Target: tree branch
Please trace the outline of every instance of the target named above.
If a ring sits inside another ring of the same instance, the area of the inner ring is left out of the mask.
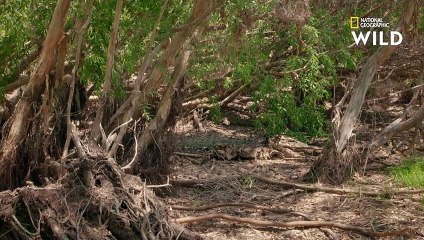
[[[67,131],[66,140],[64,145],[64,149],[62,155],[62,159],[65,159],[68,154],[68,150],[70,142],[71,136],[72,127],[71,118],[71,111],[72,101],[74,96],[76,77],[76,72],[78,71],[80,60],[81,54],[81,50],[83,38],[84,33],[88,26],[91,20],[94,1],[95,0],[91,0],[88,4],[88,14],[86,19],[84,23],[80,28],[76,30],[77,32],[77,40],[76,47],[75,64],[72,71],[71,78],[71,82],[68,99],[67,104],[66,112],[67,114],[66,118],[67,124]]]
[[[424,189],[412,190],[405,190],[383,191],[367,191],[359,189],[343,188],[337,188],[321,186],[313,184],[303,184],[271,179],[259,176],[251,175],[238,175],[240,176],[221,177],[221,178],[201,180],[196,179],[192,180],[174,180],[170,181],[171,185],[182,186],[188,187],[189,186],[200,186],[226,179],[240,179],[249,178],[268,184],[276,185],[280,186],[284,188],[290,188],[301,189],[308,192],[323,192],[337,194],[352,194],[364,196],[378,197],[379,196],[401,195],[410,194],[416,194],[423,193]]]
[[[123,0],[117,0],[116,5],[115,13],[108,49],[106,72],[105,78],[104,82],[102,95],[100,99],[100,104],[96,112],[96,116],[90,136],[90,141],[95,141],[95,139],[99,134],[100,130],[100,126],[103,120],[104,112],[107,106],[106,102],[109,100],[108,94],[111,86],[112,75],[114,62],[116,43],[117,43],[118,31],[122,9],[123,4]]]
[[[382,232],[378,232],[360,227],[351,225],[328,221],[304,221],[282,222],[270,221],[262,220],[258,220],[247,218],[235,217],[230,215],[224,214],[206,214],[208,215],[196,216],[192,216],[179,218],[175,219],[176,222],[181,224],[198,222],[214,220],[223,220],[231,222],[241,223],[259,227],[267,227],[290,228],[317,228],[324,227],[335,228],[353,232],[361,234],[366,236],[373,237],[384,237],[397,236],[402,235],[408,233],[413,233],[415,229],[408,227],[397,230]]]

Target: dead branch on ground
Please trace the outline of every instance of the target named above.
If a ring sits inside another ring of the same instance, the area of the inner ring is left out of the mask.
[[[174,210],[191,211],[205,211],[218,208],[229,207],[238,207],[255,209],[259,210],[263,210],[276,213],[284,214],[296,212],[290,209],[280,208],[270,207],[248,203],[220,203],[218,204],[207,205],[194,207],[190,206],[191,207],[185,206],[173,205],[169,206]]]
[[[345,188],[337,188],[331,187],[321,186],[314,184],[308,184],[294,183],[280,180],[276,180],[258,176],[250,175],[241,175],[237,176],[231,176],[223,177],[212,179],[208,179],[178,180],[174,180],[170,181],[171,185],[188,187],[195,186],[200,186],[210,184],[218,181],[234,179],[239,179],[250,178],[266,184],[276,185],[280,186],[284,188],[290,188],[301,189],[307,192],[321,192],[344,195],[345,194],[353,194],[363,196],[377,197],[382,196],[404,195],[411,194],[417,194],[424,193],[424,189],[410,190],[404,190],[382,191],[368,191],[359,189]]]
[[[193,112],[193,118],[194,122],[197,127],[197,128],[199,131],[200,132],[205,132],[205,130],[202,123],[201,124],[201,119],[197,111],[195,109]]]
[[[188,97],[187,98],[183,100],[184,103],[189,102],[197,99],[206,97],[212,92],[213,92],[214,89],[212,88],[205,90],[192,96]]]
[[[391,237],[414,233],[414,229],[410,227],[402,228],[403,229],[381,232],[377,232],[373,230],[367,229],[361,227],[345,224],[329,221],[303,221],[281,222],[261,220],[256,220],[254,219],[237,217],[225,214],[206,214],[208,215],[196,216],[192,216],[179,218],[175,219],[176,222],[182,224],[214,220],[218,219],[227,221],[232,222],[248,224],[253,226],[262,227],[292,228],[315,228],[324,227],[335,228],[339,229],[353,232],[361,234],[366,236],[373,237]]]
[[[187,113],[194,109],[198,108],[202,108],[206,110],[212,109],[211,108],[215,105],[207,103],[209,99],[206,98],[202,99],[196,99],[186,102],[183,103],[183,107]],[[234,101],[236,97],[240,95],[242,92],[247,86],[247,84],[244,84],[233,91],[232,91],[223,96],[219,96],[223,99],[216,104],[220,107],[225,107],[230,103]]]
[[[175,155],[185,157],[200,158],[202,158],[206,156],[205,154],[196,154],[192,153],[178,152],[174,152]]]
[[[309,221],[313,221],[312,217],[304,213],[294,211],[290,209],[271,207],[269,207],[261,205],[246,203],[221,203],[219,204],[207,205],[196,207],[191,207],[174,205],[170,206],[172,210],[191,211],[204,211],[217,208],[228,207],[236,207],[249,208],[259,210],[267,211],[280,214],[289,214],[293,215],[300,216]],[[337,238],[334,232],[329,229],[324,228],[320,228],[320,230],[324,232],[325,234],[330,235],[333,239],[337,239]]]

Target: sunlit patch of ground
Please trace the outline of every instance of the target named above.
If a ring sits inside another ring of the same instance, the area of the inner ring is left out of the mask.
[[[408,226],[417,227],[420,234],[424,233],[424,209],[421,195],[393,196],[386,198],[378,198],[353,195],[338,195],[319,192],[313,193],[295,192],[279,187],[248,180],[238,181],[224,179],[217,183],[202,187],[173,187],[165,200],[171,205],[196,206],[229,202],[246,202],[275,207],[292,209],[304,213],[317,220],[325,220],[354,225],[379,231],[384,231]],[[253,174],[275,179],[297,182],[302,175],[307,172],[310,165],[315,158],[311,156],[301,160],[289,160],[281,159],[265,160],[259,159],[248,161],[224,161],[213,159],[206,159],[196,162],[187,157],[173,156],[177,162],[173,179],[207,179],[246,174]],[[241,224],[230,223],[222,221],[210,221],[188,225],[189,229],[202,233],[211,239],[229,239],[246,240],[269,239],[329,239],[320,229],[291,229],[259,228]],[[189,127],[183,130],[179,129],[177,146],[179,151],[203,153],[210,151],[214,146],[222,144],[233,146],[252,145],[260,146],[264,144],[263,138],[249,128],[216,126],[210,123],[205,133],[199,133]],[[388,190],[401,187],[400,183],[394,180],[386,166],[378,163],[370,162],[367,174],[356,174],[350,182],[346,183],[344,187],[353,187],[365,190]],[[235,216],[249,218],[284,222],[289,221],[304,220],[300,217],[283,214],[270,213],[265,211],[228,207],[199,212],[187,211],[174,211],[174,217],[201,215],[209,213],[224,213]],[[333,229],[340,239],[369,239],[354,233]],[[392,157],[383,161],[386,165],[399,163],[399,157]],[[419,239],[420,236],[409,238],[405,236],[394,239]]]

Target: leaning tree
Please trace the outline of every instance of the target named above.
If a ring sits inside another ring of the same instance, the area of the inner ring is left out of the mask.
[[[352,88],[347,90],[345,94],[340,101],[334,106],[332,123],[333,125],[333,134],[332,139],[318,161],[314,163],[310,170],[305,176],[306,179],[316,181],[339,184],[349,179],[352,174],[366,165],[366,161],[369,150],[381,145],[385,138],[386,142],[389,135],[393,135],[394,131],[389,134],[387,129],[379,136],[364,151],[360,151],[355,143],[355,138],[353,132],[362,108],[367,91],[379,67],[398,49],[398,45],[380,46],[369,58],[368,58],[363,67],[358,78],[354,83]],[[405,35],[414,27],[415,20],[418,16],[418,1],[414,0],[409,0],[404,3],[402,15],[398,23],[394,30],[401,32]],[[405,126],[401,127],[397,126],[396,131],[407,127]],[[347,100],[350,101],[344,110],[344,105]]]
[[[172,125],[181,95],[185,72],[188,65],[194,39],[201,35],[211,14],[225,1],[209,1],[195,0],[189,8],[186,3],[174,3],[166,0],[162,3],[151,3],[161,7],[150,32],[144,58],[139,61],[138,68],[127,99],[119,102],[111,92],[113,69],[119,41],[119,28],[126,1],[117,0],[109,41],[104,82],[89,140],[82,142],[78,129],[72,120],[78,94],[80,65],[87,61],[84,51],[89,47],[84,39],[95,11],[102,8],[92,0],[73,5],[70,0],[58,0],[41,47],[25,66],[28,67],[35,61],[30,77],[23,84],[7,85],[11,89],[24,85],[22,94],[17,94],[17,105],[11,108],[10,115],[4,124],[0,144],[0,189],[5,191],[0,192],[0,233],[4,238],[36,239],[111,239],[169,239],[176,236],[195,240],[197,236],[168,220],[167,209],[156,198],[145,182],[134,176],[147,169],[153,177],[159,173],[155,168],[165,165],[166,130]],[[164,12],[171,8],[175,11],[179,4],[190,10],[186,20],[181,26],[175,27],[159,39],[157,38]],[[135,130],[138,122],[141,131],[136,131],[134,156],[119,164],[116,160],[117,153],[131,125]],[[154,116],[149,122],[141,124],[140,108],[152,101],[152,91],[160,96]],[[78,8],[76,15],[70,16],[70,7]],[[65,32],[65,25],[73,25],[73,30]],[[117,105],[117,109],[111,109],[110,105]],[[79,122],[89,119],[82,117]]]

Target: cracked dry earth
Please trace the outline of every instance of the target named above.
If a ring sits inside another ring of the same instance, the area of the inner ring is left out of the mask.
[[[170,188],[165,200],[169,205],[196,206],[201,206],[219,203],[248,203],[289,209],[306,214],[313,219],[330,221],[358,226],[377,231],[384,231],[397,229],[408,226],[416,228],[418,235],[412,236],[402,236],[386,239],[424,239],[424,214],[423,196],[419,194],[399,196],[393,196],[389,198],[331,194],[322,192],[306,193],[300,190],[287,189],[249,180],[237,181],[224,179],[216,184],[207,185],[202,187],[175,187]],[[240,160],[219,160],[208,157],[201,159],[173,155],[177,167],[171,179],[205,179],[246,174],[252,174],[274,179],[296,182],[300,182],[299,178],[306,172],[316,157],[306,155],[296,158],[279,157],[270,159]],[[213,151],[214,147],[223,145],[236,148],[241,146],[256,147],[264,147],[264,138],[255,133],[251,128],[230,126],[217,126],[208,122],[205,126],[206,132],[201,133],[197,132],[190,126],[180,126],[176,129],[177,141],[177,151],[202,154]],[[243,224],[215,220],[185,225],[190,229],[200,233],[210,239],[218,240],[225,239],[243,240],[272,239],[331,239],[318,228],[300,229],[259,228]],[[302,217],[244,208],[227,207],[203,211],[173,211],[174,217],[196,216],[211,213],[223,213],[238,217],[285,222],[303,220]],[[370,170],[364,175],[357,174],[353,179],[342,187],[359,188],[365,190],[383,190],[402,187],[392,179],[384,165],[373,163],[369,165]],[[332,229],[338,239],[371,239],[355,233],[336,229]],[[398,164],[400,158],[396,156],[391,156],[383,161],[387,164]]]

